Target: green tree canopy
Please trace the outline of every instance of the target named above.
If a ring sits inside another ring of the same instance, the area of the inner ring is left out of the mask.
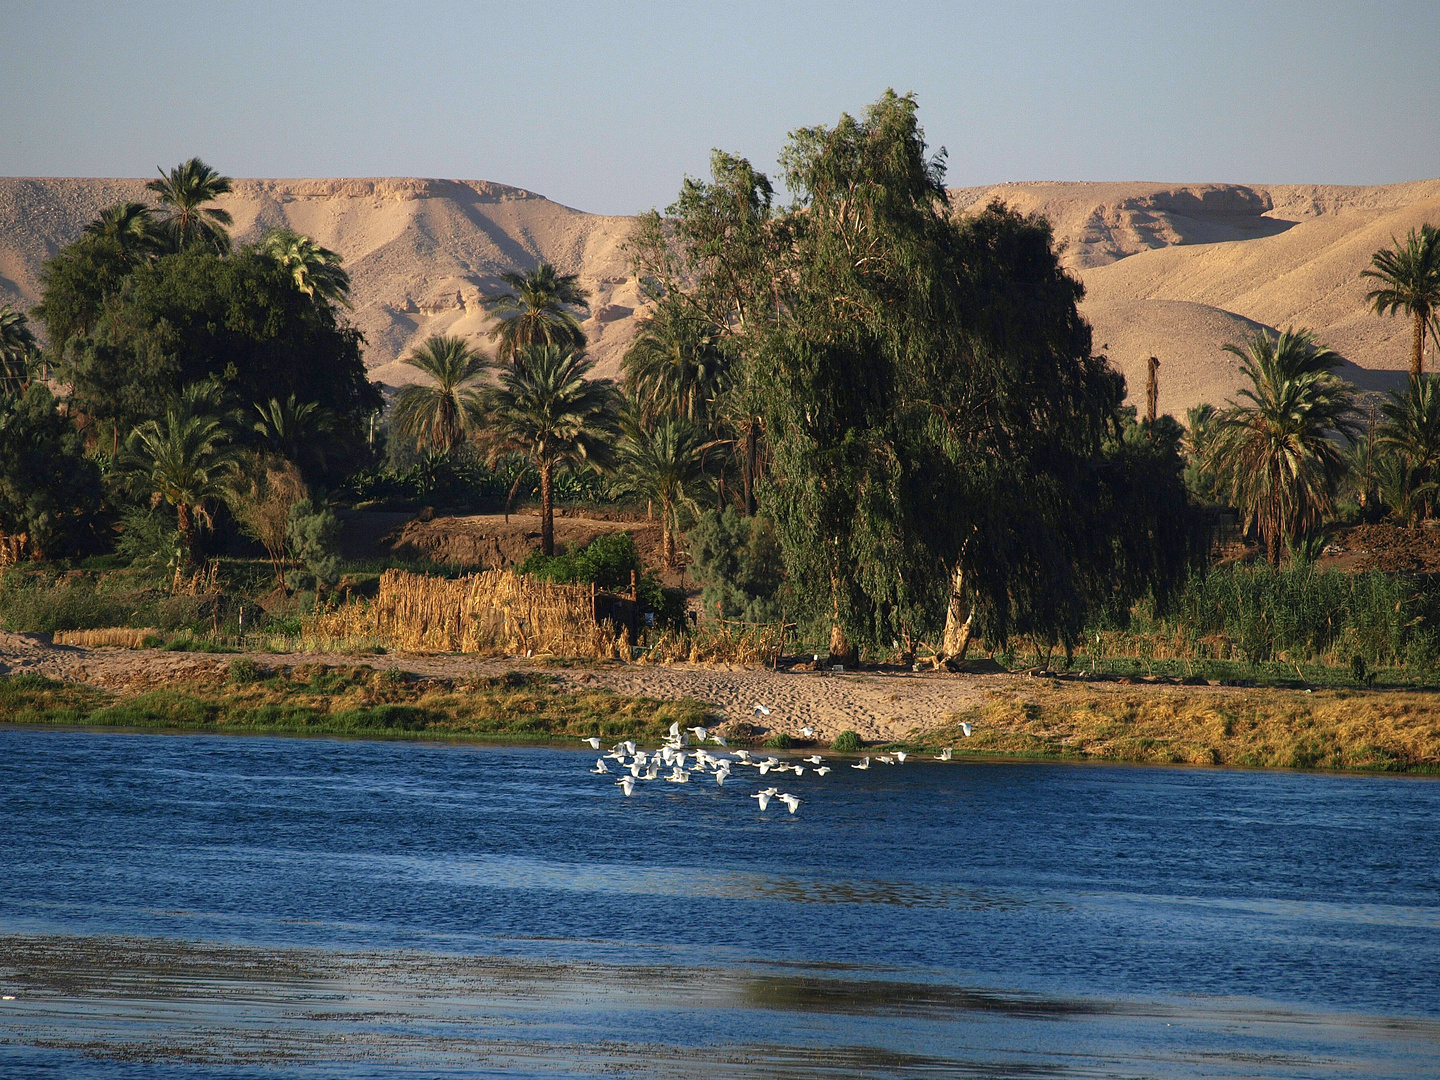
[[[1424,344],[1427,329],[1440,340],[1435,321],[1440,312],[1440,228],[1425,223],[1419,230],[1412,229],[1404,242],[1394,239],[1392,248],[1375,252],[1372,257],[1372,266],[1362,272],[1362,276],[1377,279],[1381,285],[1368,293],[1366,298],[1377,314],[1405,313],[1412,319],[1411,376],[1416,379],[1422,375]]]
[[[139,423],[158,416],[163,404],[191,384],[212,380],[223,386],[228,407],[249,411],[252,403],[289,398],[313,403],[330,417],[331,461],[337,466],[360,452],[367,418],[382,406],[380,395],[365,377],[359,333],[339,321],[332,306],[298,291],[291,273],[266,254],[248,248],[226,257],[198,247],[133,267],[100,302],[90,329],[73,337],[62,359],[61,375],[72,385],[71,413],[103,441],[121,441]],[[43,307],[47,318],[86,309],[91,302],[70,289],[100,238],[85,238],[52,261],[52,267],[82,248],[73,266],[48,278]],[[241,432],[244,441],[259,442],[259,436]]]
[[[697,499],[707,485],[703,457],[706,447],[703,433],[686,418],[671,416],[647,425],[631,418],[625,425],[620,447],[623,489],[659,504],[662,533],[662,556],[666,567],[672,569],[678,565],[675,539],[680,530],[680,513],[688,510],[698,518],[700,511]]]
[[[81,436],[59,411],[55,400],[43,383],[31,383],[24,394],[0,397],[0,533],[27,537],[30,550],[35,557],[57,557],[79,554],[94,541],[93,524],[103,502],[99,468],[84,456]]]
[[[487,424],[482,436],[488,447],[492,463],[508,453],[521,454],[539,472],[542,509],[542,554],[554,556],[553,483],[557,465],[586,463],[603,468],[612,464],[614,435],[618,421],[618,397],[611,383],[588,378],[594,363],[576,350],[550,345],[530,345],[517,352],[513,364],[501,370],[499,384],[486,398]]]
[[[24,313],[13,310],[10,304],[0,306],[0,397],[21,393],[30,379],[33,357],[37,344]]]
[[[1241,371],[1250,383],[1222,414],[1208,453],[1208,462],[1228,480],[1232,503],[1259,534],[1272,564],[1278,565],[1282,551],[1314,528],[1332,507],[1336,486],[1346,466],[1338,436],[1353,441],[1360,433],[1350,388],[1333,374],[1341,359],[1333,351],[1317,345],[1311,332],[1291,328],[1277,336],[1258,330],[1242,349],[1228,344],[1225,349],[1241,358]]]
[[[497,359],[513,363],[520,349],[527,347],[548,345],[583,350],[587,341],[572,309],[588,307],[588,292],[578,285],[578,274],[561,274],[549,263],[542,261],[529,273],[507,272],[500,277],[510,290],[485,297],[484,304],[497,321],[490,333],[491,340],[497,341]]]
[[[888,92],[862,116],[795,132],[781,159],[793,206],[775,210],[771,182],[740,159],[716,154],[710,182],[688,180],[669,216],[643,219],[632,249],[640,278],[651,295],[695,313],[734,355],[735,426],[751,421],[763,432],[767,462],[758,502],[775,525],[795,601],[811,618],[830,624],[832,654],[849,655],[852,641],[918,640],[953,622],[962,643],[975,628],[994,643],[1017,631],[1073,642],[1089,612],[1115,596],[1166,590],[1195,553],[1189,513],[1174,522],[1145,519],[1167,556],[1126,562],[1121,539],[1094,508],[1096,484],[1129,491],[1142,479],[1167,489],[1141,503],[1158,506],[1176,493],[1187,511],[1177,454],[1157,468],[1121,440],[1124,382],[1092,348],[1089,328],[1078,312],[1084,288],[1061,268],[1049,224],[994,204],[958,221],[944,186],[944,155],[927,151],[913,98]]]
[[[183,251],[199,245],[221,253],[229,252],[231,242],[226,228],[232,223],[231,215],[224,209],[208,205],[234,188],[231,179],[222,175],[198,158],[192,158],[168,171],[160,170],[161,179],[148,182],[146,189],[154,193],[164,209],[160,216],[160,224],[175,251]]]
[[[258,246],[291,274],[296,288],[307,296],[318,297],[333,305],[348,307],[351,284],[348,273],[342,268],[342,256],[320,245],[311,238],[286,228],[272,230],[265,235]]]
[[[1402,518],[1429,517],[1434,514],[1436,486],[1440,484],[1440,376],[1410,377],[1405,392],[1391,391],[1382,407],[1384,421],[1375,431],[1377,447],[1398,456],[1403,463],[1402,482],[1397,486],[1416,493],[1416,498],[1406,498],[1404,508],[1396,508]]]
[[[159,418],[147,421],[134,430],[126,447],[126,466],[152,494],[155,504],[163,501],[176,508],[177,528],[184,560],[191,560],[198,527],[210,525],[209,506],[225,498],[238,461],[238,452],[219,418],[196,410],[196,400],[174,402]]]
[[[488,365],[482,356],[461,337],[433,336],[404,357],[404,363],[421,371],[431,382],[404,386],[397,395],[391,420],[398,434],[415,440],[417,451],[430,450],[450,455],[478,427],[481,410],[481,395],[475,384]]]

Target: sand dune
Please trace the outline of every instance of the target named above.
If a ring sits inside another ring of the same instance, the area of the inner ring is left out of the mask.
[[[1065,264],[1087,284],[1084,312],[1095,328],[1095,341],[1127,375],[1133,399],[1143,392],[1145,358],[1161,357],[1161,409],[1177,414],[1202,401],[1221,403],[1239,387],[1236,360],[1220,348],[1259,327],[1308,326],[1348,360],[1344,373],[1364,389],[1388,389],[1408,366],[1408,326],[1402,318],[1380,319],[1365,311],[1363,270],[1372,252],[1424,221],[1440,222],[1440,179],[1374,187],[1126,183],[1019,183],[954,190],[953,201],[960,212],[973,212],[993,198],[1052,219]],[[480,181],[386,178],[380,179],[241,180],[223,203],[234,214],[237,239],[251,239],[270,226],[288,225],[341,252],[354,281],[354,322],[366,335],[371,376],[394,385],[409,380],[400,356],[430,333],[447,332],[482,338],[487,320],[478,298],[497,286],[500,272],[543,259],[579,276],[592,295],[591,317],[584,323],[600,373],[613,376],[634,333],[641,301],[622,246],[635,219],[586,214],[517,188]],[[39,266],[104,207],[123,198],[144,199],[143,180],[0,177],[0,301],[27,307],[39,300]]]

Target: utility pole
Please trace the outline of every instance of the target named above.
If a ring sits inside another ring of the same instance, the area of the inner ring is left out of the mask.
[[[1155,438],[1153,429],[1157,418],[1158,404],[1158,369],[1160,365],[1158,358],[1152,355],[1148,360],[1147,366],[1148,372],[1146,394],[1146,419],[1150,428],[1148,437]]]

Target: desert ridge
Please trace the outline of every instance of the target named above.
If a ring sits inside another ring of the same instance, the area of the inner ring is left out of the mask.
[[[1236,358],[1221,349],[1262,327],[1307,326],[1348,361],[1341,372],[1363,390],[1384,390],[1401,384],[1408,361],[1408,327],[1404,319],[1375,317],[1364,305],[1367,283],[1358,276],[1374,252],[1425,221],[1440,222],[1440,179],[1379,186],[1110,183],[1013,183],[953,190],[951,203],[963,215],[997,198],[1023,213],[1041,213],[1051,220],[1067,266],[1087,287],[1082,312],[1095,329],[1095,345],[1126,375],[1133,403],[1143,391],[1146,359],[1161,357],[1159,408],[1178,416],[1202,401],[1221,404],[1240,388]],[[365,334],[371,377],[393,386],[409,382],[412,371],[398,359],[432,333],[484,337],[488,319],[479,297],[498,286],[500,273],[544,260],[578,276],[592,298],[584,328],[601,377],[615,377],[644,308],[624,246],[636,219],[585,213],[520,188],[484,181],[407,178],[243,179],[220,202],[234,217],[233,235],[241,243],[279,225],[294,229],[341,253],[353,282],[351,321]],[[105,207],[125,199],[145,200],[144,179],[0,178],[0,301],[26,309],[40,300],[40,266]]]

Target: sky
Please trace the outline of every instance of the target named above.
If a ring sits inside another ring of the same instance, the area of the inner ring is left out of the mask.
[[[770,173],[790,131],[861,112],[887,88],[915,93],[929,144],[947,149],[951,186],[1042,180],[1371,184],[1440,177],[1440,1],[1425,2],[1037,3],[581,3],[152,3],[0,0],[5,47],[0,69],[0,175],[146,176],[194,155],[235,177],[417,176],[488,180],[523,187],[584,211],[626,214],[669,204],[685,175],[706,175],[712,147],[747,157]]]

